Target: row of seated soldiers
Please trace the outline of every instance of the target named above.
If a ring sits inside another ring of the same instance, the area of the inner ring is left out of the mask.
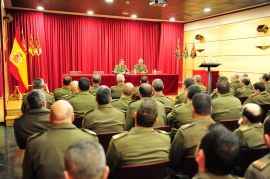
[[[186,95],[186,103],[172,107],[174,109],[166,116],[164,101],[158,102],[156,98],[154,102],[157,107],[157,115],[156,122],[150,123],[136,124],[137,112],[138,108],[143,104],[149,104],[146,106],[152,106],[146,101],[156,97],[151,97],[153,93],[168,98],[162,94],[163,84],[161,80],[157,79],[153,81],[152,85],[145,83],[139,87],[139,96],[141,100],[133,102],[129,102],[127,106],[126,119],[124,113],[112,107],[111,98],[111,90],[105,86],[100,86],[96,92],[96,97],[97,107],[85,113],[83,121],[83,131],[93,135],[97,133],[110,132],[121,132],[124,130],[129,131],[117,135],[113,137],[107,154],[107,162],[113,175],[117,166],[124,164],[153,162],[168,158],[168,155],[163,155],[162,151],[170,155],[171,168],[179,172],[179,165],[185,155],[193,155],[196,147],[202,137],[207,131],[209,126],[215,122],[211,117],[214,113],[214,101],[220,98],[225,94],[230,92],[230,84],[226,78],[221,78],[218,82],[216,92],[219,96],[212,101],[208,95],[201,94],[202,88],[198,85],[191,85],[187,88]],[[33,97],[31,102],[31,93],[25,97],[28,102],[26,102],[27,109],[24,115],[15,121],[14,129],[17,142],[21,149],[26,147],[26,139],[35,132],[41,132],[43,126],[48,120],[49,111],[45,109],[47,98],[43,98],[42,105],[36,108],[37,102],[32,102],[38,97]],[[238,131],[250,131],[250,129],[246,130],[247,127],[256,123],[255,128],[260,128],[261,133],[255,136],[261,140],[254,141],[263,141],[262,126],[259,121],[252,118],[260,118],[261,112],[261,108],[247,105],[245,108],[248,112],[242,113],[243,119],[243,124],[239,127]],[[89,79],[83,78],[78,81],[79,93],[67,99],[72,106],[76,115],[75,109],[79,104],[73,105],[71,100],[82,94],[81,99],[87,99],[88,103],[80,106],[86,107],[91,103],[87,97],[89,94]],[[172,124],[176,131],[176,137],[172,139],[172,147],[168,141],[169,135],[161,131],[153,131],[151,127],[165,124],[167,123]],[[193,119],[189,122],[182,124],[179,121],[186,119],[177,119],[177,108],[188,104],[190,102],[191,105],[190,110],[185,110]],[[125,96],[131,98],[134,86],[127,82],[122,89],[123,96],[115,102],[119,101]],[[240,104],[240,110],[235,112],[239,116],[233,119],[239,119],[241,114],[241,102]],[[32,137],[33,142],[36,138],[41,138],[42,133]],[[150,133],[156,133],[157,140],[152,139]],[[60,137],[65,139],[71,137],[64,134]],[[37,89],[32,92],[37,93],[42,90]],[[149,153],[152,155],[144,156],[143,153]],[[39,128],[31,134],[33,128]],[[142,115],[141,118],[147,119],[147,116]],[[51,143],[46,140],[45,145]],[[64,142],[59,139],[59,143],[66,143]],[[130,160],[122,157],[131,157]],[[241,138],[246,141],[246,136]],[[125,90],[131,93],[125,94]],[[199,94],[197,99],[193,97]],[[200,103],[196,108],[196,102]],[[123,152],[130,153],[130,156]],[[228,105],[233,105],[231,101]],[[48,125],[47,129],[52,126]],[[237,99],[233,99],[238,103]],[[235,131],[235,134],[240,133]],[[147,149],[151,151],[144,151]],[[64,128],[67,129],[71,126]],[[258,146],[262,145],[261,142]],[[33,125],[39,125],[38,127]]]

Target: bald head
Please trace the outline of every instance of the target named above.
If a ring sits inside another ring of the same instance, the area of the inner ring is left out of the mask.
[[[152,86],[151,85],[147,83],[144,83],[140,85],[139,89],[140,95],[141,93],[141,97],[151,97],[152,95]]]
[[[132,83],[128,82],[129,83],[125,83],[123,88],[122,89],[122,94],[125,96],[131,96],[133,93],[134,89],[134,85]]]
[[[73,119],[73,109],[69,102],[68,102],[65,100],[58,100],[58,101],[54,103],[51,107],[50,112],[50,119],[53,124],[58,123],[71,123]]]
[[[257,123],[261,121],[263,117],[263,113],[261,107],[258,105],[253,103],[249,103],[245,105],[244,104],[243,109],[242,116],[246,118],[249,122],[253,123]]]
[[[72,93],[74,93],[79,92],[78,81],[75,80],[71,82],[70,85],[70,89]]]

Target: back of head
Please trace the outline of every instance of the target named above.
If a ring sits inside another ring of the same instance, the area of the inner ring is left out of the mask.
[[[260,82],[256,82],[258,83],[254,83],[253,86],[255,90],[259,90],[261,92],[265,91],[265,87],[264,83]]]
[[[141,84],[146,83],[148,83],[148,77],[147,76],[143,76],[142,78],[141,76]]]
[[[194,110],[196,113],[196,114],[200,115],[204,115],[205,116],[210,115],[211,111],[211,97],[207,94],[202,93],[198,93],[194,95],[192,99],[192,103]]]
[[[193,78],[188,77],[188,78],[185,79],[184,82],[185,87],[187,88],[191,85],[195,83],[194,82]]]
[[[51,106],[50,113],[50,119],[53,124],[58,123],[71,123],[73,119],[74,115],[73,114],[73,109],[69,102],[68,102],[65,100],[58,100]]]
[[[260,106],[254,103],[249,103],[243,106],[242,116],[247,118],[248,121],[252,123],[257,123],[261,121],[263,117],[263,112]]]
[[[193,80],[194,78],[194,81],[198,82],[202,82],[200,81],[202,80],[200,75],[194,75]]]
[[[116,80],[118,83],[126,81],[125,80],[125,78],[123,74],[117,74]]]
[[[151,99],[144,99],[139,107],[137,111],[137,124],[142,127],[152,127],[154,125],[155,119],[156,118],[158,114],[157,107],[157,102],[154,100],[150,98]]]
[[[142,97],[151,97],[152,95],[152,89],[151,85],[147,83],[144,83],[140,85],[139,89],[139,93],[140,93]]]
[[[230,93],[230,85],[228,81],[226,80],[218,80],[218,81],[216,86],[219,93],[222,94]]]
[[[241,80],[242,84],[246,85],[247,87],[249,85],[250,81],[248,77],[243,77]]]
[[[84,77],[83,77],[79,79],[79,89],[82,91],[88,91],[90,86],[90,80],[88,78]]]
[[[228,78],[225,76],[221,76],[218,78],[218,82],[220,80],[227,80],[228,82]]]
[[[239,76],[240,78],[239,74],[235,73],[232,73],[231,78],[232,76],[232,80],[236,81],[239,80]]]
[[[110,88],[104,85],[103,85],[99,87],[96,93],[96,100],[99,105],[109,104],[108,103],[110,102],[111,98],[111,92]]]
[[[264,73],[262,77],[265,81],[269,81],[270,79],[270,75],[268,73]]]
[[[103,148],[100,144],[94,141],[88,140],[83,140],[73,144],[68,147],[65,153],[64,159],[65,165],[65,169],[70,177],[73,179],[102,179],[103,177],[106,165],[106,160]]]
[[[127,96],[131,96],[133,94],[134,90],[134,85],[132,83],[128,82],[129,83],[125,83],[123,88],[122,89],[122,93]]]
[[[242,76],[243,77],[247,77],[248,79],[248,74],[247,73],[243,73]]]
[[[44,80],[41,78],[37,78],[33,80],[33,88],[36,89],[43,89],[44,85]]]
[[[28,92],[27,99],[27,103],[30,108],[30,109],[41,108],[45,100],[45,97],[42,91],[35,89],[33,90],[29,93]]]
[[[66,86],[70,85],[71,81],[72,81],[72,77],[68,76],[65,76],[63,80],[63,84]]]
[[[202,138],[199,148],[203,150],[205,158],[205,169],[209,172],[218,175],[226,175],[230,173],[235,166],[240,147],[238,138],[230,131],[223,126],[219,124],[218,124],[211,126],[208,133]]]
[[[152,81],[152,87],[153,87],[155,91],[160,92],[163,90],[164,86],[163,81],[160,79],[156,79]]]
[[[192,100],[193,96],[198,93],[201,93],[201,88],[199,86],[195,85],[190,85],[192,86],[189,86],[187,93],[187,97]]]
[[[74,94],[74,92],[78,92],[79,87],[78,86],[78,81],[75,80],[71,82],[70,85],[70,89]]]
[[[100,83],[101,79],[101,76],[99,74],[95,74],[94,76],[93,74],[92,81],[94,83]]]

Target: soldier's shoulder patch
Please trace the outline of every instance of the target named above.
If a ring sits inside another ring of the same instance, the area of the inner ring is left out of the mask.
[[[82,131],[92,135],[96,136],[98,135],[94,132],[90,130],[83,128],[81,128]]]
[[[121,133],[120,133],[113,136],[111,137],[115,140],[121,138],[127,135],[128,133],[128,131],[126,131]]]
[[[30,141],[31,141],[39,136],[40,136],[46,131],[41,131],[43,132],[39,132],[34,134],[27,138],[28,143]]]
[[[265,169],[266,167],[270,165],[270,161],[267,157],[267,160],[264,158],[257,160],[252,163],[252,166],[256,168],[257,169],[261,170],[261,171]]]
[[[169,135],[166,131],[160,130],[158,130],[156,131],[162,134]]]
[[[191,124],[186,124],[181,126],[180,128],[183,130],[187,129],[195,125],[197,123],[189,123]]]
[[[252,128],[246,125],[241,125],[239,128],[240,131],[243,132],[247,131],[251,129]]]

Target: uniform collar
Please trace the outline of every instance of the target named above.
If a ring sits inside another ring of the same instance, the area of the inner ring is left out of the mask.
[[[220,97],[224,97],[231,96],[233,95],[229,92],[230,93],[220,94]]]
[[[213,119],[210,117],[206,117],[208,118],[195,118],[195,122],[196,121],[200,123],[206,123],[213,122],[214,123]]]
[[[153,96],[156,97],[164,97],[165,95],[161,93],[157,93]]]
[[[98,105],[98,108],[112,108],[114,107],[110,104],[106,104],[102,105]]]
[[[83,95],[89,95],[90,94],[89,91],[82,91],[78,94]]]
[[[69,123],[62,123],[64,124],[53,125],[51,129],[53,130],[58,129],[74,129],[78,128],[74,125]]]
[[[119,99],[126,100],[132,100],[131,97],[127,96],[121,96],[121,98]]]
[[[99,84],[93,84],[92,88],[93,87],[99,87]]]
[[[265,91],[264,91],[259,94],[261,95],[265,95],[269,94]]]
[[[128,132],[133,133],[148,132],[154,132],[155,131],[153,127],[134,127]]]
[[[119,81],[118,86],[123,86],[124,84],[124,82],[120,82]]]
[[[70,90],[70,87],[68,86],[64,86],[63,89],[68,90]]]
[[[39,108],[31,109],[27,112],[29,113],[37,113],[46,112],[50,112],[47,108],[41,107],[43,108]]]

